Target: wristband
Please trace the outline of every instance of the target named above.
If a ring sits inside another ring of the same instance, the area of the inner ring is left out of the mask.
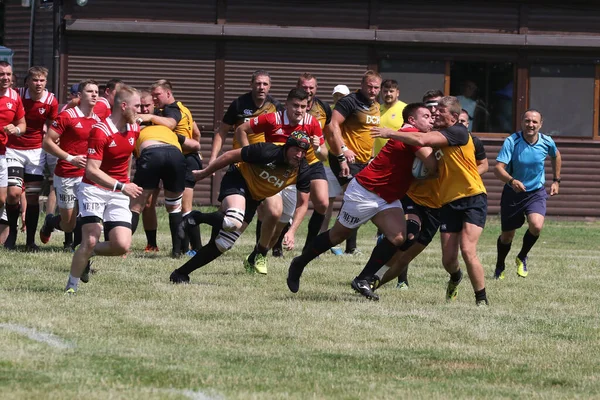
[[[16,134],[14,135],[18,136],[21,136],[21,131],[19,127],[18,126],[14,128],[16,128]]]
[[[337,156],[336,156],[339,163],[342,164],[340,163],[345,162],[347,161],[345,156],[343,153],[341,154]]]
[[[124,185],[123,183],[117,180],[116,180],[113,188],[113,192],[120,191],[123,189]]]
[[[555,178],[554,177],[553,182],[559,183],[559,184],[561,183],[561,179],[559,178]]]
[[[75,157],[69,154],[65,159],[65,161],[69,162],[70,164],[74,159]]]
[[[319,145],[315,151],[316,154],[321,154],[321,148]]]
[[[512,178],[506,183],[510,186],[512,186],[513,182],[514,182],[515,178]]]
[[[348,150],[348,148],[344,143],[341,147],[341,149],[343,152],[347,150]]]

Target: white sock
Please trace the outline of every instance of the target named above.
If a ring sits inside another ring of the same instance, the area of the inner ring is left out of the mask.
[[[385,272],[390,269],[390,267],[386,265],[384,265],[377,271],[376,275],[381,278],[382,277],[384,276]]]
[[[70,273],[69,276],[67,286],[65,290],[72,288],[77,291],[79,280],[80,282],[80,278],[73,277]]]

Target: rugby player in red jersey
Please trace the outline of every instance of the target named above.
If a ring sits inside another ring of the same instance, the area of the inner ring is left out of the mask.
[[[43,149],[48,153],[59,158],[54,173],[54,184],[57,195],[57,200],[59,211],[59,215],[48,214],[40,231],[40,241],[47,244],[54,229],[59,229],[65,232],[73,232],[76,226],[78,211],[76,193],[84,175],[87,156],[87,145],[92,126],[101,120],[93,111],[98,98],[98,83],[93,80],[84,80],[79,85],[79,105],[61,112],[51,126],[43,140]]]
[[[437,170],[437,163],[431,148],[406,145],[398,141],[390,140],[382,149],[375,159],[370,163],[351,180],[344,195],[344,201],[337,220],[331,229],[319,235],[310,247],[305,247],[301,255],[293,259],[289,268],[287,281],[288,287],[294,293],[299,290],[300,278],[306,265],[315,258],[346,239],[360,226],[370,220],[378,227],[385,236],[374,248],[370,258],[362,272],[352,282],[352,288],[369,299],[378,300],[378,295],[373,292],[370,286],[370,279],[396,252],[405,243],[406,233],[406,221],[400,200],[405,194],[413,180],[412,167],[415,156],[422,160],[431,172]],[[407,124],[401,129],[409,131],[429,131],[433,125],[432,115],[423,103],[413,103],[405,107],[403,117]]]
[[[137,198],[143,190],[129,180],[129,169],[133,151],[140,132],[139,126],[135,123],[140,107],[140,93],[135,89],[124,85],[116,94],[111,114],[107,119],[95,125],[89,136],[85,174],[78,191],[78,199],[81,206],[82,228],[82,243],[73,256],[70,273],[65,293],[70,294],[76,293],[80,278],[85,269],[89,269],[92,255],[115,256],[126,254],[131,244],[131,212],[129,208],[130,198]],[[105,241],[99,243],[103,223]]]
[[[25,133],[26,127],[25,111],[20,97],[17,91],[11,88],[13,81],[12,65],[4,61],[0,61],[0,208],[4,208],[7,198],[8,172],[7,163],[5,155],[6,151],[6,144],[10,136],[19,136]],[[17,219],[18,217],[18,205],[17,207]]]
[[[58,114],[58,102],[53,94],[46,89],[48,71],[45,67],[35,66],[28,70],[25,87],[18,89],[24,107],[27,130],[18,136],[13,135],[9,139],[7,145],[8,184],[7,215],[9,223],[9,235],[4,246],[8,248],[14,248],[17,237],[17,221],[20,213],[19,205],[24,186],[27,200],[25,221],[26,231],[26,251],[35,251],[39,250],[35,242],[39,216],[39,197],[44,179],[45,155],[42,149],[42,141],[47,128],[56,118]]]

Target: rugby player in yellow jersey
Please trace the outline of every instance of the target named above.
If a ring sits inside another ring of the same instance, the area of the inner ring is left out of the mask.
[[[433,131],[429,133],[398,132],[385,128],[373,128],[373,137],[386,137],[401,141],[407,144],[433,147],[438,158],[439,178],[431,181],[439,194],[439,199],[432,198],[431,193],[437,193],[430,188],[428,198],[441,204],[440,212],[442,252],[442,263],[450,276],[445,297],[449,301],[456,299],[458,286],[462,279],[462,273],[458,260],[458,252],[461,251],[474,291],[477,306],[488,306],[488,301],[485,289],[485,280],[483,268],[477,256],[476,247],[484,226],[487,214],[487,199],[486,190],[477,169],[473,139],[466,128],[458,122],[461,106],[456,97],[446,96],[439,100],[435,114],[436,128],[445,127],[439,131]]]
[[[380,126],[383,127],[398,130],[403,126],[404,122],[402,116],[402,112],[406,105],[407,104],[399,100],[399,95],[400,93],[397,80],[387,79],[382,82],[381,96],[383,100],[380,111],[381,113]],[[389,139],[381,138],[375,138],[374,145],[373,155],[376,156],[387,141]]]
[[[269,72],[264,70],[257,70],[252,75],[250,84],[251,90],[232,101],[223,117],[218,133],[214,136],[209,164],[215,160],[221,151],[222,147],[225,142],[228,133],[232,128],[236,129],[242,124],[259,115],[280,111],[283,109],[282,105],[269,94],[271,86],[271,80]],[[263,219],[262,210],[272,201],[268,199],[261,204],[258,211],[258,218],[256,226],[256,242],[258,243],[261,233],[262,227],[261,220]],[[264,138],[261,132],[258,132],[248,137],[249,143],[264,142]],[[267,226],[274,226],[280,217],[273,215],[265,215],[264,217],[267,221]],[[233,145],[234,150],[242,146],[234,136]],[[264,236],[269,236],[266,232]]]
[[[257,143],[229,151],[219,157],[204,170],[194,172],[196,179],[200,180],[206,178],[219,169],[230,166],[221,183],[219,198],[221,205],[219,211],[211,213],[204,213],[194,210],[186,220],[193,219],[195,224],[206,223],[213,227],[211,239],[196,255],[181,267],[172,272],[170,279],[172,283],[187,283],[191,272],[211,262],[230,249],[251,221],[261,201],[276,194],[285,187],[295,184],[299,191],[307,193],[310,188],[310,178],[308,165],[305,159],[306,153],[311,145],[309,136],[301,131],[295,131],[288,136],[283,146],[272,143]],[[258,273],[264,273],[257,269]]]
[[[157,109],[157,114],[144,114],[139,116],[142,122],[149,122],[156,125],[162,125],[167,127],[176,133],[185,137],[199,142],[200,138],[200,132],[188,108],[174,98],[173,93],[173,88],[171,82],[165,79],[161,79],[154,82],[150,89],[154,103]],[[198,152],[184,149],[184,154],[187,166],[184,183],[185,187],[182,200],[181,214],[183,218],[192,211],[193,195],[193,190],[195,182],[191,171],[203,168]],[[188,252],[190,244],[192,248],[191,255],[201,247],[200,231],[195,227],[186,231],[186,238],[183,239],[181,252]],[[180,219],[175,215],[169,214],[170,219]]]
[[[367,166],[372,157],[373,147],[373,139],[370,134],[370,128],[380,126],[380,107],[377,100],[381,87],[381,75],[368,69],[362,77],[360,89],[339,100],[333,112],[331,124],[331,134],[328,140],[331,150],[329,154],[330,167],[338,179],[341,186],[345,187],[352,178]],[[346,254],[358,254],[356,246],[356,230],[346,241]]]

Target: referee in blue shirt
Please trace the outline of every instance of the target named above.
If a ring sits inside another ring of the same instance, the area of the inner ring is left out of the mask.
[[[550,155],[553,174],[553,181],[550,191],[550,197],[559,193],[561,165],[561,156],[554,142],[551,137],[539,132],[543,122],[542,114],[534,109],[529,109],[523,115],[521,127],[522,131],[513,134],[506,138],[496,160],[495,173],[496,177],[505,183],[501,198],[501,226],[502,232],[497,241],[497,261],[494,275],[496,279],[504,279],[505,260],[510,250],[516,230],[522,226],[527,218],[528,229],[523,238],[522,248],[516,258],[517,275],[524,278],[528,275],[527,264],[527,255],[538,239],[543,226],[546,210],[546,202],[548,195],[544,186],[545,182],[545,175],[544,164],[546,157]]]

